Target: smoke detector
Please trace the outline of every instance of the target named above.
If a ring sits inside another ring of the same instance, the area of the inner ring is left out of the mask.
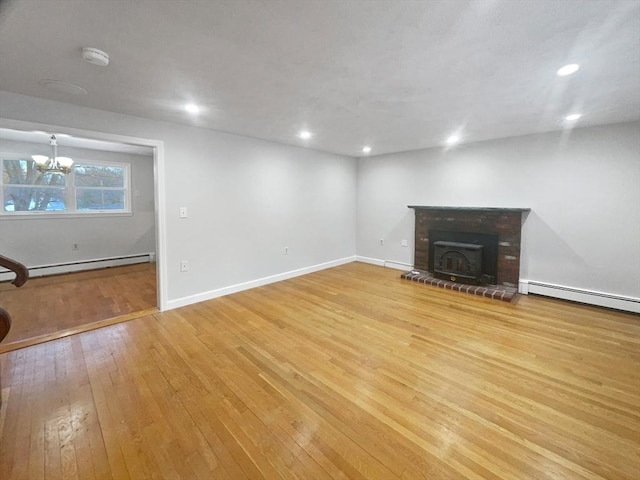
[[[105,52],[96,48],[88,47],[84,47],[82,50],[82,55],[84,60],[95,65],[102,66],[107,66],[109,63],[109,55]]]

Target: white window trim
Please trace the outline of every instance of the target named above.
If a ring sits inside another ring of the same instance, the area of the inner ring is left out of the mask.
[[[124,190],[124,198],[125,208],[121,210],[76,210],[76,188],[95,188],[93,187],[75,187],[75,170],[65,176],[67,180],[64,185],[66,197],[67,210],[40,211],[24,211],[12,212],[4,210],[4,203],[0,208],[0,219],[41,219],[45,218],[112,217],[133,216],[131,184],[132,184],[131,173],[132,169],[131,162],[121,162],[94,160],[81,158],[74,160],[74,165],[109,165],[123,167],[125,171],[124,187],[105,187],[103,189]],[[3,160],[31,160],[23,153],[15,153],[1,152],[0,157],[0,174],[3,170]],[[4,186],[14,186],[10,184],[5,185],[3,179],[0,183],[0,198],[4,199]],[[50,186],[44,185],[43,188],[60,188],[60,186]]]

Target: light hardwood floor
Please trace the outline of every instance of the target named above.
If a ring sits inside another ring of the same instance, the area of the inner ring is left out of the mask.
[[[639,316],[538,297],[522,297],[513,305],[400,280],[398,271],[354,263],[1,355],[4,403],[0,415],[0,478],[5,479],[329,479],[637,479],[640,472],[640,322]]]
[[[28,340],[38,341],[71,332],[81,331],[91,324],[119,317],[127,318],[137,312],[143,312],[156,308],[156,275],[154,262],[133,265],[29,279],[23,287],[17,288],[8,282],[0,283],[0,305],[12,315],[12,326],[8,336],[0,346],[0,353],[15,346],[20,346]]]

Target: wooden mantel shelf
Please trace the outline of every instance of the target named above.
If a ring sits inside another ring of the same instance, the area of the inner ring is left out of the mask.
[[[408,205],[408,207],[417,210],[440,210],[463,211],[493,211],[497,212],[501,211],[506,212],[528,212],[532,209],[528,208],[516,208],[494,207],[472,207],[450,206],[428,206]]]

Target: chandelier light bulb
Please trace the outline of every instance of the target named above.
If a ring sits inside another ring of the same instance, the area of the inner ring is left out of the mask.
[[[61,167],[65,168],[69,168],[73,165],[73,161],[71,158],[67,157],[56,157],[56,159],[55,159]]]
[[[49,159],[50,158],[44,155],[32,155],[32,158],[36,163],[41,164],[46,164],[48,161]]]

